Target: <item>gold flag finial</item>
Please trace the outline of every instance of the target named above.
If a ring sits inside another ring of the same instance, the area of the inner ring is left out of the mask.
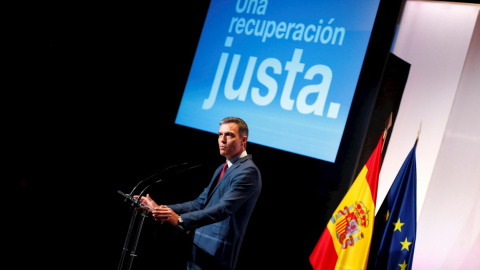
[[[387,135],[387,133],[392,124],[392,116],[393,112],[391,112],[386,122],[385,123],[384,138],[385,139]]]
[[[421,131],[422,122],[421,120],[417,135],[416,141],[418,142]]]
[[[383,151],[383,147],[385,143],[385,140],[387,136],[387,133],[392,124],[392,118],[393,112],[391,112],[386,122],[385,123],[385,128],[383,136],[382,153]]]

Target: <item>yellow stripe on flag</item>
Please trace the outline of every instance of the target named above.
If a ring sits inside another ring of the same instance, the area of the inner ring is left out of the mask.
[[[373,223],[375,210],[375,206],[372,199],[370,188],[366,179],[368,169],[365,165],[364,167],[335,211],[334,217],[336,217],[337,222],[333,223],[332,220],[328,223],[327,227],[330,232],[338,257],[335,269],[361,269],[366,268],[366,264],[368,259],[368,252],[373,229]],[[336,231],[337,225],[341,222],[345,224],[350,223],[349,234],[345,230],[345,239],[341,243],[339,238],[341,235],[337,236]],[[366,224],[362,225],[361,222],[366,222],[361,218],[367,215]],[[363,208],[356,210],[358,204]],[[350,210],[345,214],[345,207]],[[360,213],[362,209],[367,213]],[[358,228],[350,228],[354,226],[358,226]],[[344,214],[339,214],[342,210]]]

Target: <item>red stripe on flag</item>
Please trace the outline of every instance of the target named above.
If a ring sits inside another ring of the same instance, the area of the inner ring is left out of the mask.
[[[383,132],[380,140],[379,140],[375,149],[371,156],[365,165],[366,166],[368,170],[366,175],[366,179],[369,185],[371,194],[372,194],[372,199],[375,206],[376,204],[377,192],[379,175],[381,164],[381,159],[383,144]]]
[[[335,269],[338,258],[335,248],[333,244],[333,240],[330,233],[328,229],[325,229],[321,237],[309,258],[313,269],[322,269],[326,270]]]

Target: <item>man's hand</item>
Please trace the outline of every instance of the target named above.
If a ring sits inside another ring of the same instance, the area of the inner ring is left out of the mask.
[[[144,206],[144,207],[148,208],[149,213],[150,212],[154,209],[159,206],[149,195],[148,193],[146,196],[142,196],[139,200]],[[136,199],[138,199],[138,195],[136,195],[132,196]]]
[[[152,214],[156,222],[157,221],[167,223],[173,226],[177,226],[178,224],[178,219],[179,215],[175,213],[172,209],[164,205],[160,205],[162,206],[158,206],[153,209]]]

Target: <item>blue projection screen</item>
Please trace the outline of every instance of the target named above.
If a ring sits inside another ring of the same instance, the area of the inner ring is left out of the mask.
[[[293,1],[283,0],[272,1],[252,0],[212,0],[207,15],[175,122],[179,125],[214,133],[218,132],[220,120],[227,116],[238,116],[246,121],[250,128],[249,141],[258,144],[330,162],[335,161],[363,63],[380,0],[356,1],[352,0],[332,1],[304,0]]]

